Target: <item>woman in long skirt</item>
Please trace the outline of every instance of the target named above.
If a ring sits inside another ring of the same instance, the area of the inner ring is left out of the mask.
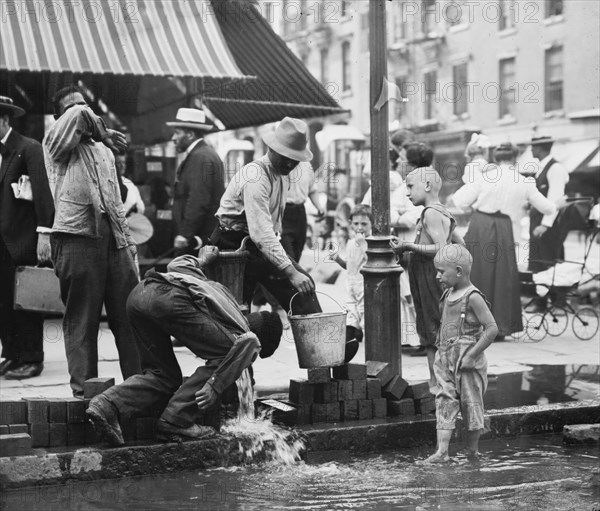
[[[513,220],[519,217],[521,209],[528,204],[544,214],[552,214],[556,207],[538,191],[532,178],[527,178],[519,174],[515,165],[517,149],[510,144],[500,144],[493,153],[496,164],[488,164],[482,174],[482,178],[467,184],[458,190],[453,197],[454,204],[459,208],[473,207],[473,214],[465,238],[465,243],[473,257],[471,280],[476,287],[480,289],[492,306],[492,312],[499,329],[497,340],[502,340],[506,336],[523,330],[520,299],[520,290],[513,229]]]

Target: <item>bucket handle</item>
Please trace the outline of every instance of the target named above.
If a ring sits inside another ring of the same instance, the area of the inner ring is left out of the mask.
[[[339,304],[335,299],[328,295],[322,292],[316,291],[315,290],[315,294],[320,294],[325,296],[334,302],[343,312],[347,312],[347,309],[346,309]],[[298,292],[294,294],[290,300],[288,316],[292,317],[292,302],[294,298],[300,294],[302,293]]]
[[[242,240],[239,248],[234,251],[236,252],[242,252],[246,250],[246,243],[250,240],[250,236],[248,235],[249,236],[245,236]]]

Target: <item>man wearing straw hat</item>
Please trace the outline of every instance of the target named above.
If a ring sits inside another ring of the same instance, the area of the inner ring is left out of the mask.
[[[198,249],[205,244],[217,225],[215,214],[219,206],[219,202],[224,190],[224,172],[223,165],[215,150],[203,140],[204,133],[214,130],[215,126],[207,119],[204,110],[190,108],[179,108],[175,121],[165,123],[175,128],[172,140],[178,153],[183,153],[183,158],[176,172],[173,193],[173,217],[175,228],[174,246],[176,255],[197,253]]]
[[[282,228],[282,219],[289,187],[289,175],[299,162],[308,162],[313,158],[308,146],[308,127],[302,120],[285,117],[274,131],[264,136],[263,140],[269,149],[266,155],[242,167],[230,182],[222,198],[216,215],[219,222],[219,229],[211,241],[226,249],[238,248],[243,237],[250,235],[251,241],[247,246],[251,255],[246,267],[244,281],[244,302],[249,305],[256,287],[259,282],[273,295],[285,310],[289,311],[291,297],[298,292],[303,294],[294,300],[294,314],[308,314],[322,312],[315,294],[315,285],[308,273],[287,255],[278,236]]]
[[[15,266],[42,264],[50,261],[50,244],[49,235],[54,213],[52,197],[45,170],[41,144],[16,132],[10,125],[12,119],[24,115],[25,111],[14,104],[11,98],[0,95],[0,336],[3,360],[0,364],[0,375],[10,379],[23,379],[37,376],[42,372],[44,356],[43,345],[43,315],[25,311],[13,310]]]

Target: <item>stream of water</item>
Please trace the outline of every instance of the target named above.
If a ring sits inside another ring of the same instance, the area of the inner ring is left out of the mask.
[[[265,452],[269,461],[283,465],[291,465],[300,460],[304,444],[297,434],[291,431],[274,425],[266,413],[262,413],[256,418],[254,403],[255,397],[249,372],[246,368],[237,382],[239,405],[237,417],[226,422],[221,428],[220,432],[237,438],[240,451],[248,461],[254,459],[257,454]]]

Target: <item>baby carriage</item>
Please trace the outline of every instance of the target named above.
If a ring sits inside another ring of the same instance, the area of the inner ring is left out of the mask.
[[[535,285],[536,296],[524,306],[524,312],[539,297],[545,298],[545,306],[541,312],[533,314],[523,313],[524,333],[533,341],[540,341],[547,335],[558,337],[566,331],[569,323],[569,316],[572,315],[571,327],[575,336],[581,340],[589,340],[596,337],[599,329],[599,315],[595,307],[572,305],[582,297],[582,291],[586,288],[597,286],[600,281],[597,262],[595,268],[589,260],[591,251],[595,245],[599,230],[597,222],[590,222],[589,218],[593,203],[591,198],[568,199],[567,205],[561,209],[557,218],[560,234],[560,243],[564,243],[568,233],[573,230],[585,231],[584,261],[557,260],[553,261],[536,261],[550,265],[548,269],[535,273],[521,273],[527,283]]]

